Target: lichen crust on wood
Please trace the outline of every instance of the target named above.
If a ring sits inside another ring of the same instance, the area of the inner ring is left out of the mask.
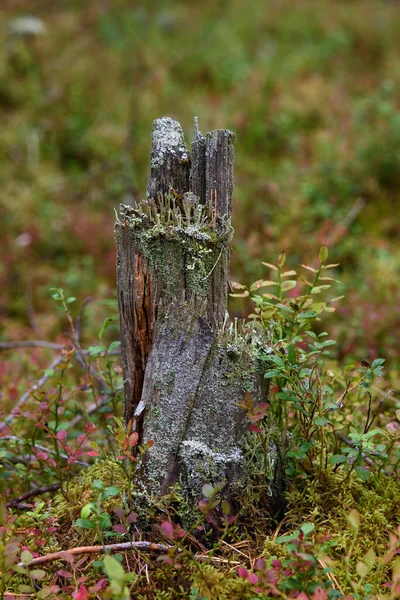
[[[124,382],[126,424],[139,432],[139,444],[150,446],[142,466],[142,484],[153,494],[163,494],[173,484],[180,483],[186,497],[200,498],[203,483],[224,484],[224,497],[233,498],[245,485],[247,467],[243,451],[248,423],[243,398],[250,391],[256,404],[267,398],[267,384],[260,371],[259,352],[265,341],[255,329],[230,325],[227,310],[230,244],[232,239],[231,210],[233,186],[234,134],[228,130],[216,130],[204,136],[196,130],[191,158],[187,152],[181,126],[171,118],[155,120],[153,128],[151,169],[146,198],[134,206],[121,205],[116,225],[118,298],[121,317],[121,347]]]
[[[247,338],[227,333],[221,338],[210,329],[186,303],[179,303],[169,308],[156,330],[153,348],[149,358],[142,398],[146,404],[144,442],[152,440],[156,443],[148,452],[145,461],[145,476],[150,489],[166,491],[171,484],[180,480],[187,492],[194,497],[199,497],[203,483],[227,483],[225,494],[232,497],[244,483],[244,457],[241,449],[247,428],[246,411],[241,404],[247,390],[251,391],[256,403],[266,397],[266,384],[260,373],[257,347],[252,344],[250,334]],[[196,474],[190,470],[193,460],[200,461],[200,447],[203,451],[204,465]]]

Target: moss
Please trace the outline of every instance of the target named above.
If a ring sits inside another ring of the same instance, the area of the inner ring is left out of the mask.
[[[161,196],[156,204],[153,200],[142,201],[135,209],[121,204],[120,215],[135,231],[135,242],[140,252],[145,258],[152,272],[157,273],[157,277],[167,294],[175,299],[178,290],[184,287],[199,298],[205,300],[209,297],[212,273],[217,267],[222,268],[228,258],[229,246],[233,231],[229,220],[218,219],[212,222],[205,206],[198,204],[197,198],[188,193],[181,207],[176,206],[174,198],[169,195]]]
[[[312,536],[318,549],[318,539],[327,534],[335,544],[330,553],[335,562],[333,572],[344,592],[352,592],[349,580],[359,580],[356,570],[356,563],[364,560],[368,551],[373,549],[377,557],[383,557],[388,550],[388,535],[394,533],[400,521],[400,481],[383,475],[366,483],[359,480],[354,473],[345,483],[342,474],[336,473],[330,468],[322,473],[320,477],[310,478],[292,487],[287,495],[287,507],[281,533],[299,528],[304,522],[312,522],[316,526]],[[384,584],[389,579],[391,566],[389,561],[375,579],[375,572],[373,568],[364,582],[378,587],[381,592],[385,592]],[[264,546],[265,557],[275,556],[283,559],[286,551],[272,539],[267,537]],[[350,527],[347,517],[351,510],[356,510],[361,518],[359,528],[356,532]]]
[[[220,570],[209,564],[200,564],[193,575],[192,589],[196,590],[197,594],[202,598],[213,600],[213,599],[224,600],[244,600],[254,598],[254,588],[246,580],[238,578],[231,573],[227,573]]]
[[[51,506],[51,514],[56,517],[61,526],[61,530],[66,531],[73,526],[74,521],[79,518],[81,509],[89,502],[93,501],[97,497],[96,493],[93,489],[93,481],[97,479],[102,481],[106,487],[113,486],[120,488],[123,494],[127,492],[129,484],[126,474],[121,464],[117,463],[113,460],[107,460],[103,461],[99,461],[84,471],[81,476],[70,482],[63,493],[58,492],[52,501]]]

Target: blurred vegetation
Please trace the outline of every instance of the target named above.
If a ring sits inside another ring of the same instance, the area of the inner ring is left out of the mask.
[[[400,191],[399,32],[400,10],[397,2],[372,0],[314,2],[279,0],[252,0],[245,5],[239,0],[206,2],[109,0],[77,2],[30,0],[29,6],[22,0],[3,0],[0,25],[0,175],[2,187],[0,202],[1,229],[0,304],[3,339],[56,335],[48,288],[61,285],[80,300],[90,294],[97,300],[114,294],[113,206],[143,197],[148,171],[152,119],[167,114],[179,119],[187,132],[191,132],[193,116],[198,115],[202,131],[226,126],[236,132],[236,185],[233,224],[236,230],[233,251],[232,278],[247,283],[265,275],[261,263],[285,249],[293,263],[312,261],[322,244],[329,245],[331,258],[341,263],[341,293],[347,294],[333,332],[339,341],[340,357],[393,358],[399,354],[400,296],[399,286],[400,250],[397,241],[400,225],[396,212]],[[21,33],[16,18],[34,16],[40,24],[38,33]]]
[[[120,444],[123,430],[106,425],[122,395],[121,369],[112,344],[118,339],[115,292],[114,206],[143,198],[148,178],[152,120],[167,114],[179,120],[190,139],[195,114],[203,132],[226,127],[236,132],[236,150],[232,279],[245,286],[272,275],[262,261],[272,263],[285,251],[287,269],[297,269],[299,263],[318,268],[319,247],[329,247],[329,260],[341,265],[334,270],[335,296],[346,296],[323,324],[337,344],[330,349],[335,369],[351,370],[350,363],[386,359],[386,379],[373,391],[386,398],[383,390],[399,387],[400,273],[400,76],[400,4],[394,0],[212,0],[68,0],[1,0],[0,21],[0,341],[39,339],[70,345],[69,328],[89,351],[81,357],[85,373],[78,377],[68,372],[73,354],[64,349],[61,363],[45,373],[54,387],[28,397],[34,412],[22,412],[9,427],[12,435],[0,455],[10,467],[2,471],[1,483],[10,497],[39,484],[76,476],[78,462],[64,465],[65,456],[59,453],[60,428],[75,440],[96,430],[91,456],[96,458],[98,444],[111,445],[107,428]],[[382,537],[398,520],[398,477],[384,477],[359,489],[350,477],[345,486],[336,476],[337,465],[322,478],[289,490],[286,530],[305,519],[331,523],[332,535],[341,535],[340,546],[352,561],[353,542],[345,523],[344,512],[355,509],[371,524],[366,541],[378,539],[379,564],[386,565]],[[54,358],[54,351],[48,348],[17,349],[0,354],[0,418],[8,414]],[[27,469],[23,460],[14,464],[22,448],[32,453],[35,440],[46,444],[51,430],[61,478],[37,454]],[[342,426],[362,431],[371,407],[364,399],[347,404]],[[379,425],[391,425],[398,432],[398,400],[389,399],[379,415]],[[232,299],[232,314],[245,316],[252,310],[250,298]],[[89,295],[94,300],[86,306],[79,332],[69,327]],[[40,504],[29,517],[41,523],[53,520]],[[90,400],[103,403],[91,422],[85,424]],[[98,383],[90,370],[101,358],[106,362]],[[182,581],[160,571],[171,591]],[[231,585],[250,585],[251,580],[244,574]],[[204,572],[190,564],[201,588]],[[67,300],[63,305],[59,288],[64,288]],[[252,536],[260,536],[251,519]],[[260,543],[255,545],[254,556],[260,556]],[[383,402],[374,400],[377,415]],[[63,531],[57,540],[69,541]],[[336,378],[334,367],[326,375]]]

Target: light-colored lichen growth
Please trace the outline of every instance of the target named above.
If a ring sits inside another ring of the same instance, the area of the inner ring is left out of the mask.
[[[159,195],[157,202],[152,199],[144,200],[133,208],[125,205],[121,205],[120,212],[122,220],[135,230],[135,240],[151,271],[157,274],[158,280],[163,282],[166,294],[171,290],[171,297],[175,297],[179,287],[185,285],[187,289],[199,298],[208,299],[210,292],[211,276],[223,269],[228,258],[229,244],[234,232],[229,221],[220,219],[213,221],[204,205],[199,204],[198,200],[191,192],[184,195],[180,207],[172,194]]]
[[[187,152],[182,128],[178,122],[168,117],[164,117],[156,120],[154,126],[152,136],[153,146],[153,150],[151,162],[151,167],[154,169],[161,167],[168,156],[175,156],[180,160],[188,160],[189,157]]]

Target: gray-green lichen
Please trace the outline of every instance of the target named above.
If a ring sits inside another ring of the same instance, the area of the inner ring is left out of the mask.
[[[151,167],[155,169],[161,167],[168,156],[175,156],[180,160],[188,160],[189,157],[187,152],[182,128],[178,122],[168,117],[164,117],[156,120],[154,126],[152,135],[153,147],[153,153],[151,163]]]
[[[200,498],[202,486],[206,483],[213,485],[225,485],[229,480],[229,490],[223,491],[231,496],[238,496],[243,489],[245,484],[245,480],[244,476],[246,465],[245,459],[242,451],[239,447],[235,447],[223,452],[216,452],[202,442],[197,440],[186,440],[181,443],[179,454],[181,466],[181,484],[191,498]]]
[[[211,279],[214,270],[224,269],[228,259],[229,245],[233,232],[230,221],[219,219],[215,222],[211,219],[205,206],[198,203],[198,199],[191,193],[186,193],[178,206],[175,198],[169,194],[160,195],[157,202],[151,199],[143,201],[134,208],[121,204],[120,213],[122,222],[127,223],[135,232],[135,238],[139,250],[144,257],[151,271],[157,274],[158,280],[162,281],[167,293],[170,287],[173,296],[179,286],[185,285],[187,289],[200,298],[205,299],[209,296]]]
[[[145,429],[145,441],[152,439],[155,443],[148,453],[147,470],[150,489],[156,492],[171,472],[171,464],[179,464],[182,486],[190,497],[199,497],[202,484],[228,482],[224,493],[229,497],[236,496],[245,484],[245,461],[242,450],[245,432],[247,428],[246,410],[240,405],[246,393],[250,391],[256,403],[266,399],[267,388],[260,372],[259,353],[254,332],[249,330],[245,336],[230,328],[217,335],[190,312],[187,305],[178,305],[169,310],[157,333],[157,347],[161,348],[160,356],[152,354],[149,375],[150,390],[145,387],[145,395],[151,398],[152,409],[147,413]]]

